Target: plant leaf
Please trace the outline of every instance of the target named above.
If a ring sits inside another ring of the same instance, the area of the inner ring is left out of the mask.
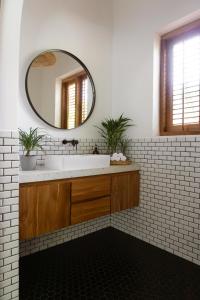
[[[114,152],[116,152],[120,144],[120,141],[123,140],[124,136],[125,133],[128,128],[128,127],[133,126],[132,121],[132,120],[123,116],[123,113],[119,118],[115,119],[111,118],[105,118],[105,120],[101,122],[101,126],[96,126],[100,135],[104,140],[107,146],[108,150],[108,152],[112,154]]]
[[[42,147],[40,144],[40,142],[45,135],[39,135],[38,132],[38,128],[33,129],[32,126],[29,130],[29,132],[24,131],[21,129],[19,129],[19,138],[20,142],[24,148],[27,156],[31,153],[29,152],[38,149],[42,149]]]

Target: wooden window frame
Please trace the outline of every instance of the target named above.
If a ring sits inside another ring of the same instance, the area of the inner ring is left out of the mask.
[[[81,71],[73,75],[62,80],[62,89],[61,96],[62,94],[61,109],[61,128],[64,129],[69,129],[67,128],[68,112],[68,100],[67,95],[66,93],[69,85],[74,82],[76,85],[76,91],[75,102],[76,100],[75,109],[75,128],[81,125],[82,121],[82,83],[85,78],[87,78],[87,75],[85,71]]]
[[[161,46],[160,59],[161,57],[160,66],[160,135],[187,135],[200,134],[200,119],[198,124],[184,125],[184,130],[182,125],[178,126],[172,126],[172,99],[170,95],[172,90],[172,78],[171,74],[172,70],[170,70],[171,62],[170,64],[171,58],[170,51],[172,48],[172,44],[177,41],[187,37],[191,37],[197,33],[200,33],[200,19],[191,23],[181,27],[173,31],[166,34],[161,37]]]

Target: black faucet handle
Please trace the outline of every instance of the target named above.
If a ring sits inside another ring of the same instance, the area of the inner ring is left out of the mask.
[[[68,142],[65,138],[62,142],[63,146],[64,145],[68,144]]]
[[[67,144],[71,144],[74,148],[76,145],[76,149],[77,151],[77,146],[79,143],[79,141],[74,139],[72,140],[68,140],[64,139],[62,142],[62,144],[66,145]]]

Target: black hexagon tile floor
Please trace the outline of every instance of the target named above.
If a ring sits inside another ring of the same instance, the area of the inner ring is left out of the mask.
[[[149,300],[153,299],[158,300],[193,300],[200,299],[200,267],[130,236],[112,228],[108,228],[75,240],[23,258],[20,261],[20,300],[80,300],[130,300],[145,299]]]

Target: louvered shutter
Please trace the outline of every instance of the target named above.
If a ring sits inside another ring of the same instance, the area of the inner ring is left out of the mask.
[[[190,30],[181,31],[181,33],[171,37],[168,35],[162,39],[162,66],[161,77],[162,83],[161,88],[162,98],[165,100],[161,104],[161,114],[165,114],[161,118],[164,126],[163,130],[170,134],[171,132],[176,134],[196,133],[200,131],[200,25]]]
[[[74,82],[70,82],[72,83],[69,83],[67,91],[67,97],[68,101],[67,102],[68,106],[67,111],[68,116],[67,117],[67,128],[70,129],[75,128],[76,116],[76,83]]]
[[[88,79],[87,77],[82,80],[82,117],[81,115],[82,119],[82,121],[83,123],[86,119],[88,115]]]

